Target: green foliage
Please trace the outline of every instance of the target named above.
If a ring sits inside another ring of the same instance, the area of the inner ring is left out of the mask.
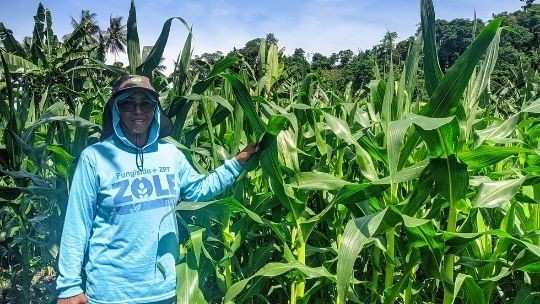
[[[421,34],[396,43],[395,33],[388,32],[374,49],[354,53],[348,49],[328,56],[316,53],[308,63],[302,48],[287,56],[280,50],[273,34],[247,42],[245,47],[224,57],[220,52],[191,57],[192,30],[182,17],[167,19],[154,46],[141,48],[137,33],[135,5],[132,1],[126,31],[129,67],[108,66],[102,60],[105,41],[92,34],[94,14],[84,10],[72,33],[60,42],[52,31],[51,13],[39,4],[32,39],[21,45],[1,22],[0,81],[0,272],[11,268],[10,289],[1,299],[54,302],[53,283],[55,263],[70,179],[75,161],[83,148],[99,139],[101,113],[114,78],[129,72],[149,75],[163,99],[164,110],[173,121],[174,133],[167,139],[177,146],[200,173],[213,169],[251,142],[259,143],[260,151],[250,159],[233,187],[212,202],[179,202],[174,211],[178,216],[181,258],[177,267],[177,296],[181,303],[350,303],[496,303],[500,302],[533,303],[539,299],[540,228],[539,83],[536,64],[538,15],[533,6],[486,24],[459,19],[450,21],[435,20],[433,2],[421,1]],[[188,29],[185,42],[170,76],[159,73],[158,67],[175,19]],[[120,19],[114,25],[122,37]]]

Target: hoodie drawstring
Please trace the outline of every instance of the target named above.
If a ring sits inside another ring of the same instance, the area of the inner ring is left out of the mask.
[[[137,145],[136,150],[136,164],[137,168],[141,171],[143,170],[144,162],[144,156],[143,149]],[[138,145],[140,138],[140,133],[137,133],[135,134],[136,138],[136,142]],[[140,165],[139,162],[139,158],[140,160]]]

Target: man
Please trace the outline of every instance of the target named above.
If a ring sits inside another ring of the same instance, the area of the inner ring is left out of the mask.
[[[117,80],[103,114],[103,130],[101,141],[88,147],[82,152],[72,181],[60,249],[57,288],[59,292],[58,304],[105,303],[172,303],[175,299],[176,278],[175,267],[178,260],[178,245],[176,219],[172,210],[179,198],[185,201],[195,201],[210,200],[231,185],[240,172],[243,165],[258,148],[250,144],[236,156],[208,175],[200,175],[191,166],[183,154],[173,145],[162,138],[172,133],[172,123],[162,112],[157,93],[146,76],[126,75]],[[86,291],[83,293],[83,266],[86,277]]]

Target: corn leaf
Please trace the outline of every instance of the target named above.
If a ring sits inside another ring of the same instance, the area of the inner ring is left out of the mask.
[[[293,183],[287,184],[291,187],[300,189],[313,190],[340,190],[343,186],[352,184],[352,183],[345,181],[334,176],[328,173],[320,172],[302,172],[298,174],[297,179]]]
[[[475,303],[481,304],[486,303],[482,289],[477,285],[472,276],[461,273],[459,273],[456,278],[455,283],[454,292],[452,300],[452,303],[454,303],[461,288],[464,283],[466,287],[468,295],[469,295],[469,299]]]
[[[424,54],[424,75],[427,91],[429,96],[433,95],[440,82],[443,77],[443,73],[439,64],[435,38],[435,14],[432,0],[421,0],[421,21],[422,33],[424,44],[423,50]]]
[[[252,276],[235,283],[228,289],[223,299],[223,303],[232,303],[235,297],[239,295],[244,290],[246,286],[253,278],[261,276],[266,277],[273,277],[278,276],[291,270],[296,269],[303,273],[309,279],[324,277],[335,281],[335,276],[330,273],[325,267],[319,267],[313,268],[297,262],[292,262],[290,263],[270,263],[266,265],[258,271]]]
[[[491,146],[483,145],[473,150],[461,152],[458,153],[458,158],[466,164],[470,169],[474,170],[478,170],[495,164],[511,156],[517,155],[520,153],[525,153],[530,151],[524,148],[516,147],[509,147]]]
[[[521,178],[489,182],[485,182],[480,185],[475,198],[473,202],[473,207],[484,208],[492,208],[497,207],[513,198],[520,188],[522,184],[525,180],[525,176]]]
[[[420,110],[420,115],[434,117],[444,117],[452,115],[468,84],[470,78],[477,64],[484,55],[498,32],[499,27],[502,21],[500,17],[490,22],[461,56],[456,61],[442,79],[440,83],[436,88],[431,97],[427,105]]]
[[[179,17],[173,17],[166,20],[164,24],[161,32],[156,42],[152,48],[145,61],[137,67],[137,72],[144,76],[151,77],[154,70],[160,63],[165,47],[167,43],[170,31],[171,25],[173,20],[179,20],[187,28],[188,32],[188,37],[186,40],[182,54],[183,57],[186,56],[192,57],[190,55],[192,35],[191,29],[187,23],[183,18]],[[189,69],[189,64],[186,64],[182,59],[178,64],[183,63],[182,70]]]
[[[134,0],[132,0],[128,18],[127,23],[127,51],[128,55],[129,67],[130,74],[137,74],[137,68],[141,63],[141,51],[139,42],[139,38],[137,28],[136,14],[136,10]]]

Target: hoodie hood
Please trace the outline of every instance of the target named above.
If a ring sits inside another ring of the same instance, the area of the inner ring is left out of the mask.
[[[136,89],[130,89],[132,90],[127,90],[116,96],[112,103],[112,126],[114,133],[126,146],[134,148],[143,150],[154,143],[159,137],[161,111],[160,107],[156,106],[153,114],[153,118],[149,128],[148,138],[146,144],[141,148],[135,146],[132,142],[128,140],[123,131],[121,127],[122,122],[121,121],[118,106],[118,102],[128,97],[135,92],[140,90]],[[147,91],[143,91],[147,96],[153,100],[156,100]]]
[[[154,114],[155,122],[157,122],[158,128],[158,138],[162,138],[168,136],[172,133],[172,121],[164,114],[159,101],[159,95],[152,86],[148,78],[143,76],[133,75],[124,75],[117,80],[113,86],[111,96],[105,105],[102,117],[102,133],[100,139],[102,141],[114,134],[124,134],[120,129],[120,133],[115,131],[117,122],[114,121],[114,112],[118,117],[118,109],[115,104],[115,102],[119,96],[127,92],[133,93],[136,89],[144,92],[153,100],[157,101],[157,106]],[[124,98],[130,95],[128,93]],[[152,123],[152,128],[155,126]],[[150,137],[148,142],[150,144]]]

